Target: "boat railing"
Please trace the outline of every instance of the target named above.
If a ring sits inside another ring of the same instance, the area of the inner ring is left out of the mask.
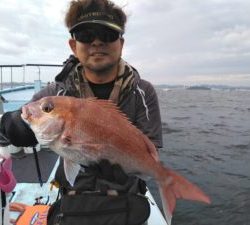
[[[53,81],[54,76],[58,73],[58,70],[51,72],[47,69],[50,68],[59,68],[63,66],[63,64],[33,64],[30,63],[26,64],[10,64],[0,65],[0,90],[7,89],[7,88],[12,89],[18,86],[23,86],[32,85],[34,82],[34,80],[39,80],[43,82],[48,82]],[[44,70],[43,72],[41,71]]]

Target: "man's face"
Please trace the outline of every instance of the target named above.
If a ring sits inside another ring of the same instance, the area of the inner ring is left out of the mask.
[[[74,38],[69,40],[69,43],[72,50],[81,63],[85,68],[94,72],[99,73],[105,72],[111,69],[118,64],[122,51],[124,41],[117,32],[110,29],[102,25],[88,25],[75,33]]]

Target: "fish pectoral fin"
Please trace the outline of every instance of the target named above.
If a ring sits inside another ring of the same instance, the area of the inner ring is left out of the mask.
[[[71,186],[73,186],[75,181],[76,177],[78,174],[81,168],[82,167],[78,164],[70,160],[66,159],[64,159],[64,170],[67,181],[69,182]]]

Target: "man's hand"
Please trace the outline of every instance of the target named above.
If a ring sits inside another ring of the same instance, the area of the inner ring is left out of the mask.
[[[127,180],[128,182],[129,177],[124,171],[118,164],[112,164],[107,160],[102,160],[97,164],[95,164],[91,165],[84,170],[87,171],[85,172],[94,174],[97,178],[122,185],[126,184]]]

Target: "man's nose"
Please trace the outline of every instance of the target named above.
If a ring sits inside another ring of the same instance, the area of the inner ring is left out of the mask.
[[[101,41],[97,36],[92,43],[91,44],[91,45],[96,46],[101,46],[105,44],[103,41]]]

